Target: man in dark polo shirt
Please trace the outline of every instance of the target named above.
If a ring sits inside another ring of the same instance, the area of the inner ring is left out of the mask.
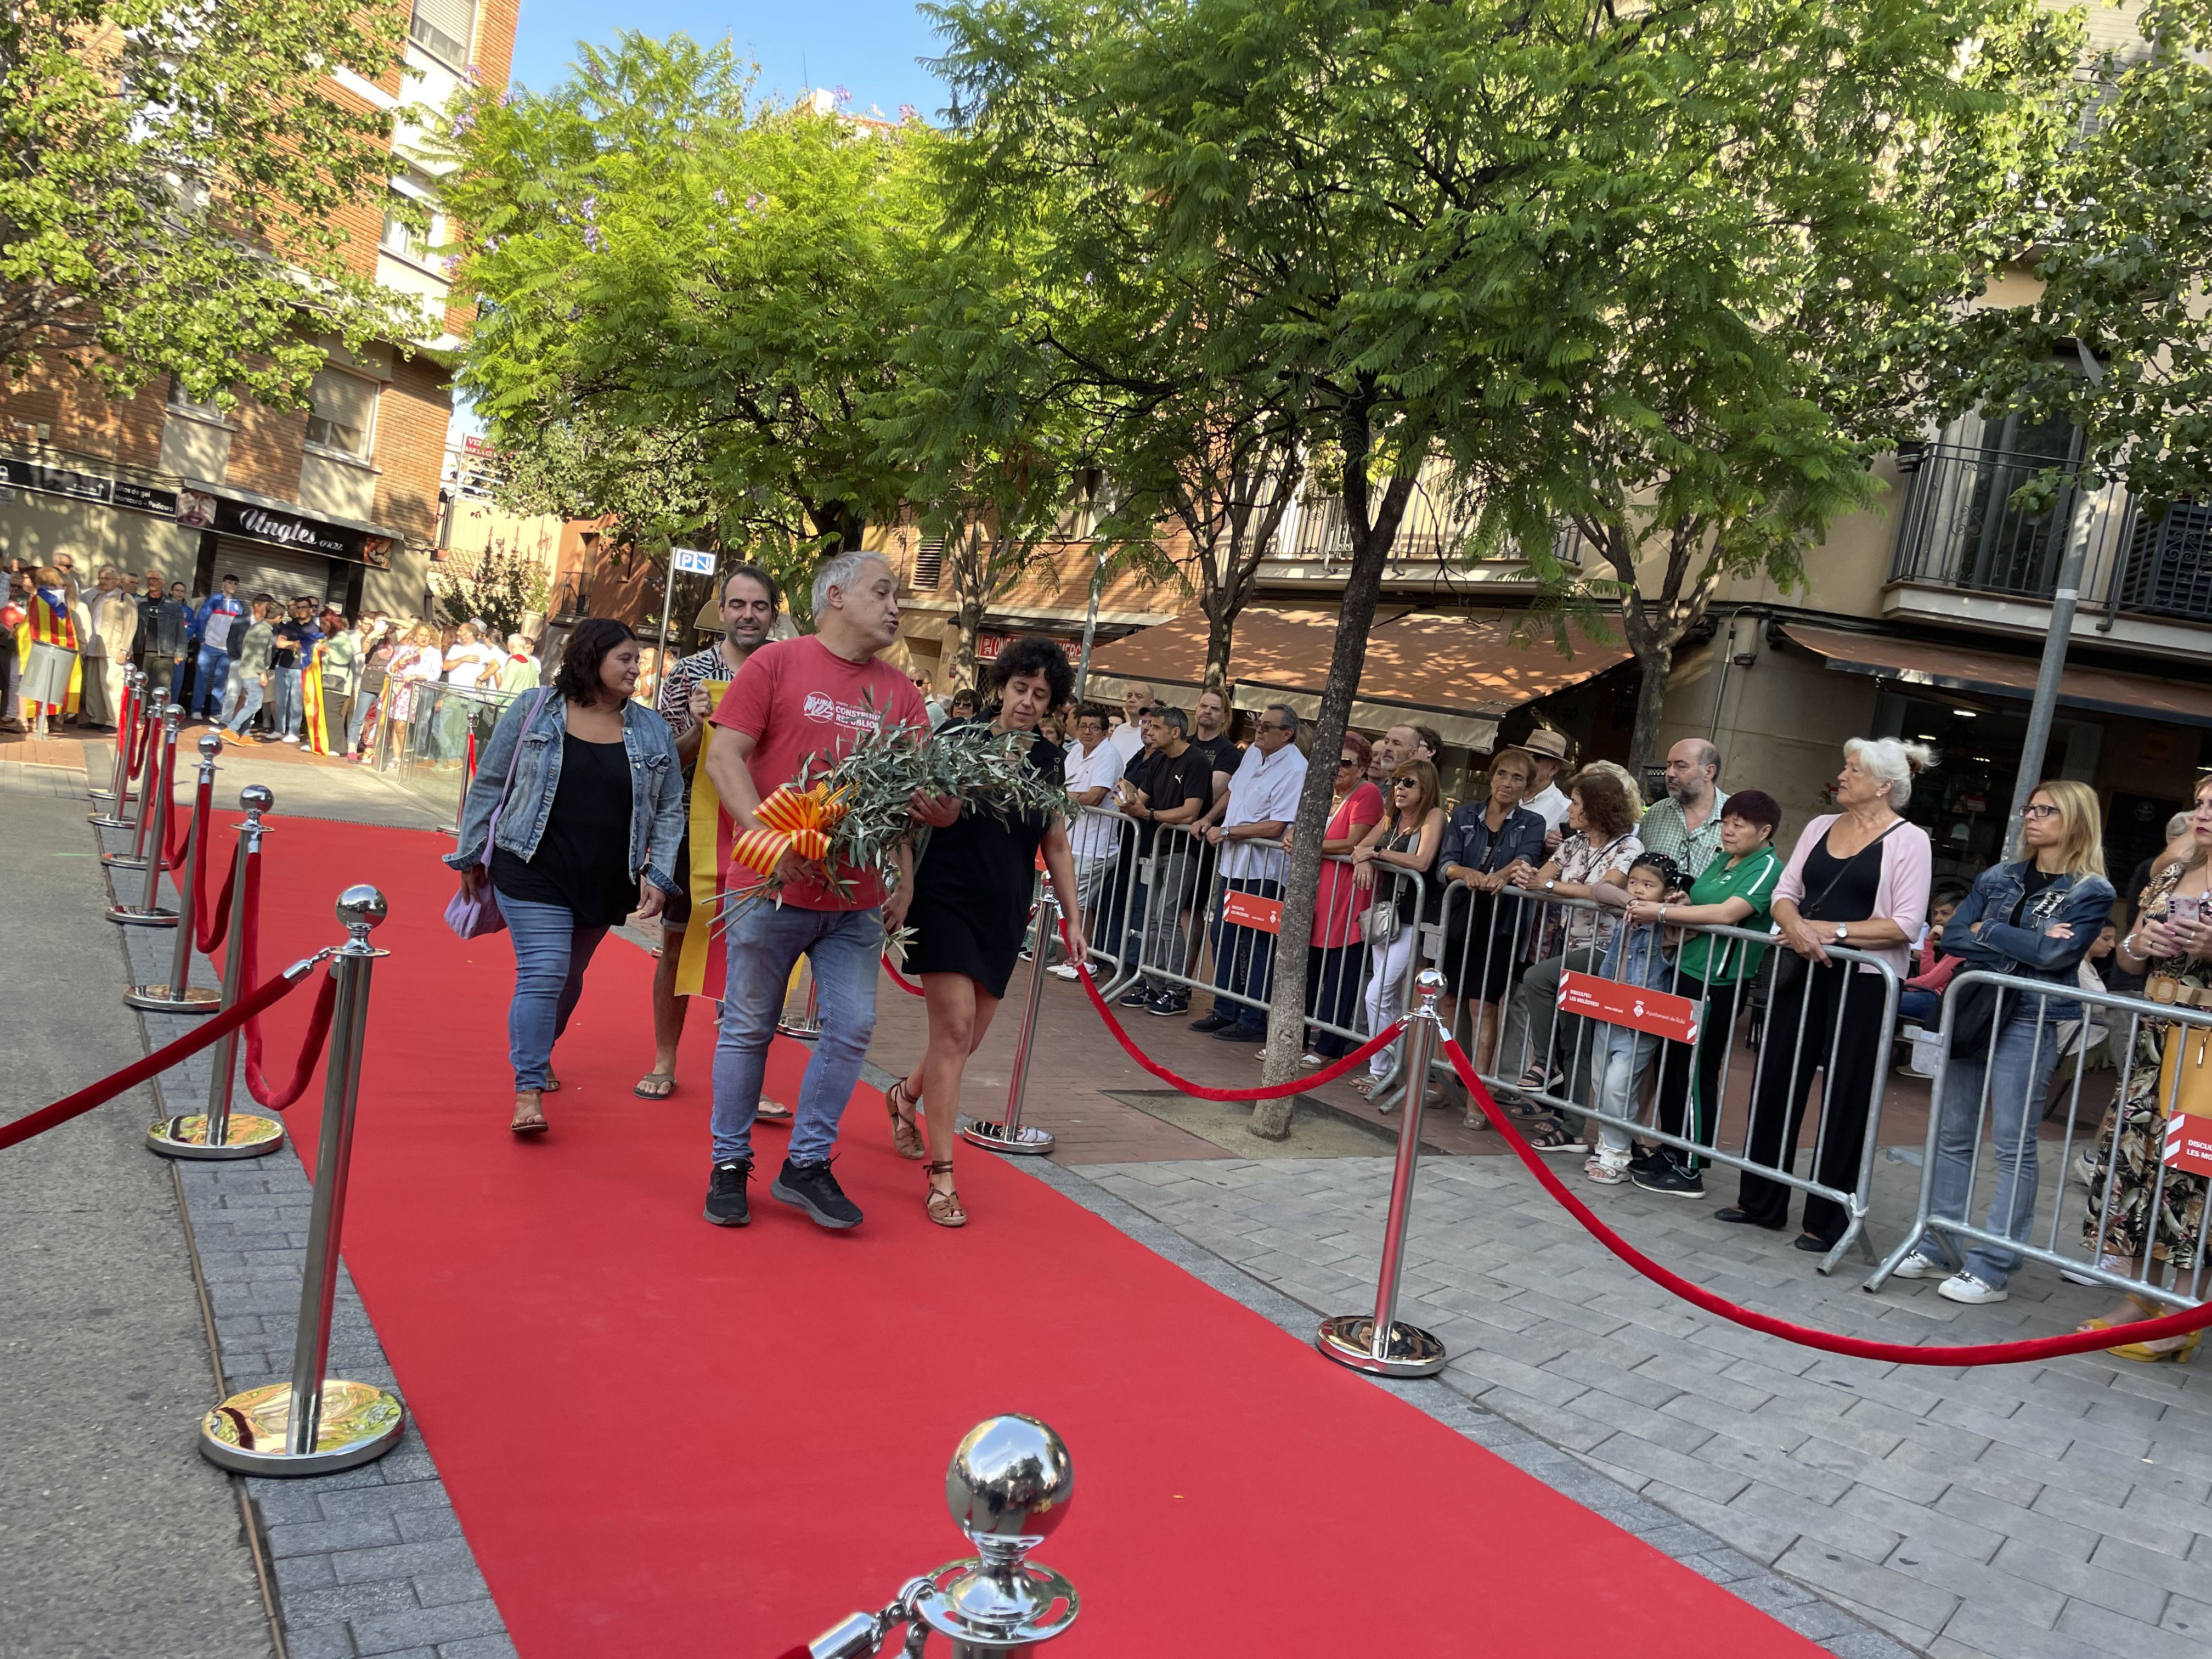
[[[1187,740],[1188,719],[1181,709],[1160,705],[1145,711],[1141,722],[1146,746],[1116,791],[1121,810],[1139,823],[1139,858],[1152,861],[1150,887],[1140,890],[1142,908],[1132,916],[1132,928],[1140,930],[1140,963],[1182,973],[1188,959],[1185,920],[1197,877],[1200,842],[1188,831],[1195,826],[1212,799],[1212,761]],[[1158,973],[1149,972],[1121,1001],[1164,1017],[1188,1009],[1188,989]]]

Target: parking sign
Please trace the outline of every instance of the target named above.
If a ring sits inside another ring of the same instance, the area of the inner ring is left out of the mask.
[[[676,572],[712,576],[715,569],[715,556],[711,551],[677,549],[673,552],[673,565]]]

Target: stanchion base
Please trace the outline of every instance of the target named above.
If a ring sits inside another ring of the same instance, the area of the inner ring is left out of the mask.
[[[97,812],[88,815],[88,823],[92,826],[107,829],[126,830],[135,828],[134,822],[106,812]]]
[[[1018,1125],[1010,1137],[1001,1122],[965,1119],[958,1130],[963,1139],[976,1146],[1004,1154],[1021,1156],[1046,1156],[1053,1152],[1057,1142],[1050,1133],[1029,1125]]]
[[[224,1142],[218,1146],[210,1145],[206,1139],[208,1120],[204,1113],[162,1120],[151,1126],[146,1133],[149,1150],[164,1156],[191,1160],[229,1160],[264,1156],[282,1146],[285,1132],[281,1121],[258,1115],[234,1113],[228,1119]]]
[[[1375,1320],[1371,1315],[1348,1315],[1328,1317],[1317,1330],[1316,1343],[1322,1354],[1348,1367],[1375,1375],[1395,1377],[1423,1377],[1435,1375],[1445,1367],[1449,1357],[1442,1342],[1429,1333],[1399,1321],[1391,1324],[1385,1354],[1378,1358],[1374,1350]]]
[[[779,1022],[777,1028],[778,1036],[811,1042],[818,1040],[820,1034],[819,1028],[793,1024]]]
[[[133,986],[122,998],[126,1006],[143,1011],[184,1015],[203,1015],[216,1012],[221,1005],[221,993],[214,988],[187,986],[182,1000],[172,999],[167,983]]]
[[[147,862],[144,857],[129,853],[106,853],[100,855],[100,861],[103,867],[112,869],[126,869],[143,871]],[[135,828],[134,825],[125,824],[112,827]]]
[[[146,927],[168,927],[177,926],[178,915],[174,910],[158,906],[150,910],[118,904],[107,907],[106,914],[109,920],[122,925]]]
[[[204,1455],[221,1467],[247,1474],[278,1477],[327,1474],[370,1462],[392,1449],[402,1437],[404,1411],[396,1396],[373,1385],[334,1379],[325,1379],[315,1449],[295,1456],[285,1451],[291,1395],[289,1382],[256,1388],[231,1396],[206,1415],[200,1428],[199,1448]]]

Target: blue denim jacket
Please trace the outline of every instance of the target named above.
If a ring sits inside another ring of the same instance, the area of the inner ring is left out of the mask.
[[[512,764],[513,783],[507,809],[501,813],[495,844],[526,860],[534,856],[550,813],[560,776],[565,726],[565,701],[556,691],[519,696],[502,715],[478,757],[478,770],[467,794],[457,849],[444,860],[458,871],[489,860],[485,842],[488,826]],[[631,775],[630,870],[666,892],[677,890],[672,874],[686,827],[683,778],[672,735],[664,717],[641,703],[629,700],[623,706],[623,742]]]
[[[2102,876],[2060,875],[2026,908],[2017,927],[2008,921],[2024,891],[2028,860],[1996,865],[1983,872],[1942,931],[1942,950],[1962,958],[1962,966],[2000,971],[2074,987],[2079,965],[2107,920],[2116,891]],[[2044,1012],[2049,1020],[2064,1020],[2080,1017],[2075,1003],[2052,999]],[[2063,923],[2071,927],[2071,938],[2053,938],[2048,930]],[[2033,1017],[2032,1006],[2019,1010]]]

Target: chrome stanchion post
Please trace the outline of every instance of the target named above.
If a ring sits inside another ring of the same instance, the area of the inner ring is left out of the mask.
[[[377,889],[365,885],[349,888],[336,907],[351,937],[331,961],[337,989],[326,1059],[326,1080],[291,1380],[236,1394],[208,1413],[202,1425],[199,1449],[210,1460],[231,1469],[267,1476],[330,1474],[373,1460],[395,1446],[404,1429],[404,1409],[396,1396],[375,1386],[325,1376],[335,1298],[352,1136],[357,1104],[373,963],[388,952],[370,945],[368,935],[386,915],[386,902]]]
[[[107,811],[93,812],[88,821],[95,826],[108,828],[130,828],[129,821],[121,816],[127,802],[130,779],[129,757],[137,725],[143,673],[134,664],[125,669],[124,700],[116,721],[116,753],[110,788],[88,790],[89,799],[111,803]]]
[[[812,963],[810,959],[806,964],[807,978],[806,993],[803,1012],[798,1023],[779,1017],[778,1035],[804,1041],[814,1041],[819,1037],[821,1030],[818,1001],[818,984],[814,976]]]
[[[101,854],[101,863],[108,867],[142,868],[162,748],[161,735],[167,712],[157,699],[145,709],[136,813],[130,825],[133,831],[132,847],[127,851]],[[180,720],[183,712],[180,707],[173,706]]]
[[[1449,1357],[1442,1342],[1431,1334],[1395,1318],[1427,1090],[1423,1086],[1441,1027],[1436,1005],[1448,986],[1443,975],[1432,968],[1422,970],[1416,982],[1420,1006],[1408,1016],[1403,1039],[1403,1073],[1414,1080],[1407,1089],[1383,1239],[1376,1305],[1372,1315],[1340,1315],[1323,1321],[1316,1336],[1316,1345],[1325,1356],[1349,1367],[1380,1376],[1410,1377],[1431,1376],[1443,1369]]]
[[[167,709],[161,731],[159,763],[147,786],[154,797],[143,823],[144,878],[140,902],[136,906],[119,902],[109,906],[106,914],[111,921],[131,926],[175,927],[177,914],[159,903],[161,879],[167,867],[164,849],[170,811],[174,751],[181,709],[173,704]],[[117,855],[107,861],[126,868],[133,866],[133,861]]]
[[[1033,1047],[1050,941],[1055,933],[1059,908],[1056,896],[1048,884],[1037,906],[1027,991],[1017,1037],[1006,1111],[1001,1122],[970,1119],[961,1125],[961,1137],[972,1144],[1000,1152],[1026,1156],[1048,1155],[1055,1147],[1055,1138],[1047,1131],[1022,1123],[1027,1073]]]
[[[155,1123],[148,1131],[149,1147],[161,1155],[190,1159],[232,1159],[266,1155],[283,1144],[285,1130],[275,1116],[230,1112],[239,1041],[235,1031],[219,1039],[211,1050],[211,1075],[206,1113],[173,1117]],[[220,1007],[225,1011],[235,1005],[243,990],[245,907],[251,864],[259,857],[261,837],[269,831],[261,818],[273,805],[273,793],[263,785],[249,785],[240,792],[240,805],[245,811],[232,878],[229,939],[226,950]]]
[[[176,872],[179,894],[175,944],[168,981],[133,986],[123,997],[126,1006],[144,1011],[180,1014],[209,1014],[222,1006],[215,989],[191,986],[189,971],[194,947],[198,874],[204,854],[216,757],[222,750],[222,738],[210,731],[197,739],[200,760],[185,864]]]

